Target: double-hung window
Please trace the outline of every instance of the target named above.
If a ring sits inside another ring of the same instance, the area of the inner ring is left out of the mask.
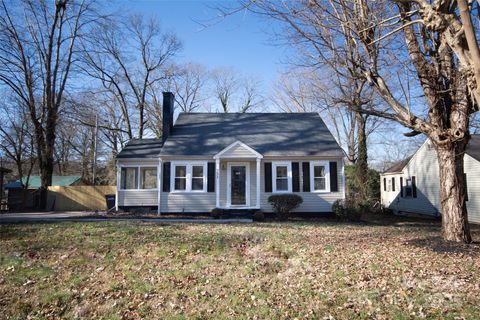
[[[310,180],[311,188],[312,192],[330,192],[329,177],[329,161],[312,161],[310,164]]]
[[[171,171],[171,190],[174,192],[206,192],[207,186],[207,176],[206,178],[207,170],[207,162],[172,162]]]
[[[272,169],[273,173],[272,176],[272,180],[273,192],[275,193],[288,192],[292,192],[292,171],[291,162],[272,162]]]

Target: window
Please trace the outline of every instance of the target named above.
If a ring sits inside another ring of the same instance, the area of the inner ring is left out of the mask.
[[[204,180],[204,167],[202,166],[198,166],[194,165],[196,166],[192,166],[192,191],[201,191],[203,190]]]
[[[406,179],[405,194],[406,197],[412,197],[413,194],[412,189],[412,180],[410,179]]]
[[[174,190],[180,190],[178,191],[184,190],[182,191],[186,190],[187,186],[187,166],[185,165],[180,165],[173,167],[175,168],[174,175]]]
[[[388,192],[392,191],[392,181],[393,180],[389,179],[386,181],[388,182],[387,189]]]
[[[172,162],[171,173],[172,177],[171,182],[171,190],[174,192],[206,192],[207,186],[207,180],[206,176],[207,170],[207,162],[193,162],[189,163],[181,162]]]
[[[292,192],[292,173],[291,162],[272,162],[272,169],[273,173],[272,176],[272,180],[273,192],[279,192],[277,193],[286,192]]]
[[[122,167],[121,170],[121,184],[120,182],[121,189],[138,189],[138,168],[136,167]]]
[[[310,175],[312,190],[312,192],[330,192],[329,177],[329,163],[326,161],[312,161],[310,167]]]
[[[140,168],[141,174],[141,189],[156,189],[157,187],[157,168],[155,167],[142,167]]]

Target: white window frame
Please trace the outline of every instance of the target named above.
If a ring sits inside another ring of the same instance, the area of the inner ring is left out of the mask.
[[[330,178],[329,165],[329,161],[310,161],[310,185],[311,193],[329,193],[330,191]],[[314,167],[317,166],[324,166],[325,168],[325,189],[315,189],[314,176]]]
[[[158,185],[158,180],[157,183],[157,187],[155,188],[149,189],[145,189],[141,188],[142,184],[141,168],[156,168],[157,170],[157,176],[160,169],[158,165],[147,164],[141,165],[129,165],[125,164],[119,166],[120,174],[120,180],[121,180],[121,174],[122,169],[127,168],[134,168],[136,169],[137,179],[137,183],[136,188],[132,189],[124,189],[121,182],[119,184],[119,190],[122,191],[158,191],[159,186]]]
[[[272,193],[291,193],[292,191],[292,166],[291,161],[274,161],[276,162],[272,162]],[[286,166],[287,168],[287,182],[288,190],[277,190],[277,167],[283,167]]]
[[[172,161],[170,171],[171,169],[170,178],[170,187],[171,193],[207,193],[207,174],[208,176],[207,170],[208,170],[206,161]],[[192,190],[192,166],[203,166],[203,190]],[[175,168],[178,166],[186,166],[186,190],[175,190]]]

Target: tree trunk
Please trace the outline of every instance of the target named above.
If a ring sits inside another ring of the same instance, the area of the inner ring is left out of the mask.
[[[366,125],[366,118],[360,112],[355,112],[355,116],[357,124],[357,159],[355,168],[356,174],[357,185],[359,192],[359,200],[363,201],[367,200],[368,194],[368,161],[367,148]]]
[[[468,243],[472,241],[469,228],[467,211],[465,199],[465,186],[463,164],[464,154],[467,143],[453,143],[437,147],[437,156],[439,165],[441,206],[442,214],[442,232],[445,240]]]

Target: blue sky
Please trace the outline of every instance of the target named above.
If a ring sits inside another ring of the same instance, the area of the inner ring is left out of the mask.
[[[219,13],[213,8],[219,4],[234,5],[235,1],[176,1],[154,0],[124,0],[118,3],[121,9],[144,13],[146,16],[155,15],[159,20],[163,28],[175,32],[182,41],[184,48],[179,58],[180,61],[199,63],[211,68],[224,67],[233,68],[244,74],[252,75],[263,81],[266,86],[276,79],[277,75],[285,66],[281,64],[282,58],[285,54],[284,48],[274,45],[271,39],[272,21],[266,21],[248,12],[245,12],[228,17],[216,23],[212,23]],[[197,22],[209,23],[209,27],[204,27]]]

